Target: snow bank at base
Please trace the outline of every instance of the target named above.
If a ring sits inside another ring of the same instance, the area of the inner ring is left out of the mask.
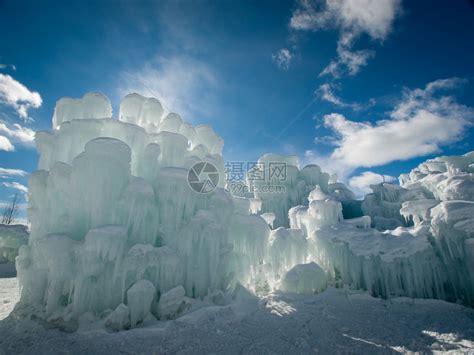
[[[0,321],[7,317],[12,311],[19,300],[20,296],[20,291],[19,286],[18,279],[14,277],[10,277],[6,278],[0,277]],[[3,332],[0,331],[0,335],[1,333],[3,339]],[[0,268],[1,271],[1,265]]]
[[[366,354],[451,352],[456,354],[473,352],[474,348],[474,310],[462,306],[442,301],[401,298],[386,300],[372,298],[365,293],[343,289],[328,288],[325,292],[315,295],[298,295],[279,292],[266,295],[259,304],[249,299],[246,304],[244,295],[237,297],[240,301],[229,306],[210,306],[202,307],[174,321],[151,321],[141,327],[125,332],[116,332],[104,327],[101,321],[83,318],[84,322],[76,332],[63,332],[29,320],[17,321],[13,316],[0,322],[0,353],[10,354],[79,353],[95,354],[112,353],[169,353],[192,354],[225,353],[293,354],[302,353],[355,353]],[[0,279],[0,302],[2,298],[2,291],[6,289],[5,279]],[[17,288],[11,294],[19,293]],[[125,305],[121,309],[126,313]]]

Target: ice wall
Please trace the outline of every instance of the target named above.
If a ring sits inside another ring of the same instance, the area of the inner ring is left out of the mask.
[[[319,186],[310,192],[308,197],[309,205],[308,207],[302,206],[293,207],[289,212],[290,228],[297,228],[302,230],[308,236],[311,232],[324,226],[333,225],[343,220],[342,210],[342,206],[340,202],[335,200],[330,196],[323,192]]]
[[[446,268],[448,274],[446,287],[449,292],[449,299],[454,301],[459,300],[468,305],[474,306],[474,201],[456,201],[442,202],[431,210],[431,230],[433,247],[438,257]]]
[[[36,140],[40,156],[39,170],[31,174],[28,211],[31,224],[30,243],[22,248],[16,262],[22,288],[21,309],[44,318],[76,319],[86,312],[111,315],[107,321],[111,327],[134,326],[151,315],[169,317],[170,300],[159,301],[161,296],[180,286],[189,298],[203,297],[217,290],[225,290],[230,284],[240,281],[252,290],[260,266],[268,253],[269,224],[257,215],[258,203],[249,199],[233,197],[223,189],[223,141],[209,126],[193,126],[174,113],[164,114],[160,101],[134,94],[125,97],[120,106],[119,120],[111,118],[110,101],[101,94],[87,94],[81,99],[61,99],[57,104],[53,118],[53,131],[38,132]],[[190,168],[197,162],[211,162],[220,172],[221,180],[211,193],[199,193],[191,189],[188,179]]]
[[[330,175],[322,171],[320,167],[316,165],[308,165],[300,170],[297,156],[286,156],[274,154],[265,154],[258,160],[258,164],[264,167],[264,179],[251,179],[247,178],[247,183],[254,198],[261,200],[260,213],[273,213],[275,217],[273,224],[274,228],[282,226],[289,228],[290,224],[288,214],[291,208],[301,205],[308,205],[308,194],[317,187],[323,192],[335,200],[345,204],[350,208],[350,204],[355,201],[355,197],[351,190],[341,182],[330,181]],[[277,174],[273,170],[276,166],[284,171],[283,175]]]
[[[400,226],[408,226],[412,223],[401,215],[400,210],[404,202],[428,198],[426,194],[420,190],[410,190],[394,184],[388,183],[382,183],[370,186],[373,192],[365,196],[362,202],[361,207],[363,214],[371,217],[372,221],[372,226],[380,230],[394,229]]]
[[[446,298],[447,296],[443,287],[446,277],[445,269],[438,259],[428,240],[428,227],[399,228],[384,233],[370,228],[364,228],[364,220],[357,223],[344,222],[337,225],[325,227],[312,233],[308,241],[311,257],[327,270],[337,282],[357,288],[368,290],[372,295],[381,297],[402,296],[426,298]]]
[[[273,287],[277,287],[277,284],[282,278],[285,273],[296,265],[305,263],[307,259],[307,241],[301,229],[287,229],[281,227],[271,231],[269,243],[269,251],[267,261],[268,265],[267,274],[268,283]]]
[[[298,207],[291,210],[290,217],[292,226],[301,227],[307,238],[309,260],[315,260],[329,273],[336,282],[367,290],[376,296],[387,297],[396,295],[427,298],[439,298],[474,306],[474,265],[472,261],[474,228],[473,175],[472,164],[473,152],[462,156],[442,157],[425,162],[411,172],[400,177],[401,186],[383,183],[372,187],[374,192],[365,197],[361,207],[367,216],[322,225],[315,217],[308,214],[306,208]],[[380,230],[370,228],[371,224]]]
[[[309,192],[316,186],[321,186],[327,192],[328,186],[329,174],[322,172],[318,166],[314,165],[309,165],[300,170],[297,157],[293,156],[285,156],[273,154],[266,154],[257,161],[264,169],[264,179],[248,180],[249,186],[255,197],[262,201],[261,211],[264,213],[272,213],[276,216],[273,223],[274,227],[278,227],[282,226],[289,227],[288,218],[288,212],[291,207],[302,204],[306,199]],[[272,169],[281,169],[275,171]],[[277,175],[276,171],[280,171]]]

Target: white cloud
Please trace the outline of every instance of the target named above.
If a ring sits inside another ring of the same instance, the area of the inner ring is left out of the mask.
[[[17,182],[3,182],[2,185],[6,186],[4,187],[15,189],[26,195],[28,192],[28,188],[25,186]]]
[[[323,100],[331,103],[335,105],[336,106],[342,107],[346,107],[350,108],[354,110],[360,110],[363,108],[360,104],[356,103],[349,103],[344,101],[339,97],[338,97],[334,91],[334,86],[328,83],[325,83],[320,86],[316,92],[321,98]]]
[[[289,68],[293,57],[291,53],[288,49],[284,48],[282,48],[276,53],[272,55],[272,58],[274,62],[278,65],[278,67],[284,70],[288,70]]]
[[[315,31],[333,28],[346,32],[357,34],[365,32],[374,39],[383,40],[390,32],[393,20],[399,11],[400,0],[328,0],[322,1],[300,0],[297,9],[294,11],[290,20],[290,27],[297,30],[310,30]]]
[[[213,90],[217,88],[218,82],[214,72],[204,63],[188,57],[173,57],[169,58],[159,57],[154,60],[146,64],[144,68],[136,72],[127,72],[123,73],[122,77],[124,84],[119,90],[120,95],[124,96],[129,93],[134,92],[140,93],[147,96],[152,96],[157,98],[163,103],[166,110],[175,112],[189,120],[197,115],[212,113],[213,99]]]
[[[16,71],[16,66],[12,64],[1,64],[0,62],[0,69],[7,69],[9,67],[14,71]]]
[[[374,185],[383,182],[393,182],[396,178],[392,176],[388,175],[383,175],[375,173],[371,171],[365,171],[360,175],[351,177],[349,181],[350,186],[356,194],[357,196],[361,197],[371,192],[370,185]]]
[[[328,135],[329,136],[319,136],[314,138],[314,143],[318,144],[327,145],[335,145],[337,144],[337,140],[336,137]]]
[[[347,72],[351,76],[356,75],[362,68],[368,64],[368,60],[374,56],[376,52],[369,50],[365,50],[351,51],[350,47],[339,42],[337,48],[338,58],[331,61],[329,65],[322,70],[319,76],[324,76],[329,74],[338,79],[343,73]]]
[[[318,91],[321,96],[322,99],[329,102],[334,104],[337,106],[341,106],[343,107],[347,105],[340,98],[336,96],[332,89],[331,84],[327,83],[325,83],[320,86]]]
[[[15,149],[14,145],[11,142],[8,138],[0,135],[0,150],[10,152],[14,151]]]
[[[456,78],[449,79],[437,80],[426,85],[423,89],[405,90],[399,103],[386,118],[373,123],[352,121],[340,114],[333,113],[324,117],[324,125],[333,131],[333,135],[315,138],[315,143],[335,146],[334,150],[328,154],[319,153],[319,149],[306,151],[302,161],[305,165],[310,163],[319,165],[326,171],[337,174],[341,181],[347,181],[354,170],[360,167],[368,167],[381,166],[397,160],[405,160],[439,152],[444,145],[458,141],[462,138],[467,129],[473,125],[474,119],[474,109],[457,103],[454,97],[440,91],[453,88],[461,84],[464,80]]]
[[[28,116],[28,109],[32,107],[37,108],[41,106],[42,102],[42,98],[38,92],[30,91],[26,86],[19,82],[9,75],[0,73],[0,102],[13,108],[20,117],[26,121],[30,119]]]
[[[27,175],[28,174],[27,172],[20,169],[16,169],[4,168],[0,167],[0,176],[1,178],[5,178],[14,176],[18,176],[22,177]]]
[[[445,145],[461,139],[466,128],[472,125],[474,117],[474,109],[460,104],[451,96],[436,96],[438,90],[452,87],[461,81],[455,78],[446,80],[439,80],[428,84],[425,88],[405,92],[403,99],[390,114],[387,119],[380,120],[374,124],[366,122],[357,122],[346,119],[343,115],[335,113],[324,116],[325,126],[334,131],[338,138],[337,147],[331,154],[331,158],[350,168],[380,166],[398,160],[404,160],[437,152]]]
[[[374,56],[374,52],[367,50],[352,51],[355,40],[364,33],[374,40],[383,41],[391,31],[394,19],[400,11],[400,0],[326,0],[322,1],[300,0],[290,20],[290,28],[303,31],[315,31],[331,29],[337,29],[340,34],[337,49],[338,58],[334,60],[322,71],[320,75],[330,74],[337,78],[346,70],[350,76],[358,73],[361,67],[365,66],[370,58]]]
[[[6,122],[0,121],[0,132],[1,132],[7,135],[14,141],[19,143],[23,145],[32,147],[34,145],[35,131],[16,123],[9,127]]]

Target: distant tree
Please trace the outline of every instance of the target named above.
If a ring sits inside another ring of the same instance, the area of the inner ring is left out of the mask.
[[[15,194],[11,202],[6,206],[5,207],[2,214],[2,219],[1,223],[7,225],[14,224],[18,215],[18,194]]]

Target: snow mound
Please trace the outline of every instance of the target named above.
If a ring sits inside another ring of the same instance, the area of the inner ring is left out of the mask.
[[[284,291],[292,292],[302,294],[310,294],[319,293],[325,290],[327,286],[327,277],[325,271],[317,264],[313,262],[306,264],[300,264],[295,266],[285,273],[282,279],[280,289]]]

